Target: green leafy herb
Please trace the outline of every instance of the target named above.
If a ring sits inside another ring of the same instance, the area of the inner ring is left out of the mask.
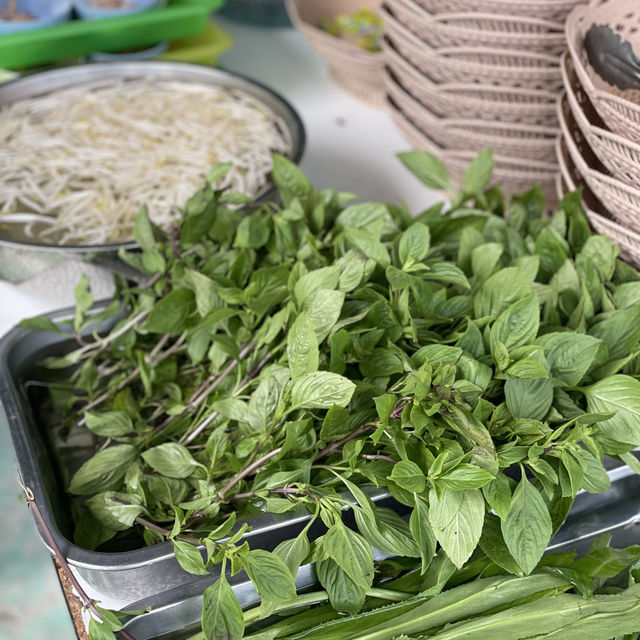
[[[568,195],[549,219],[537,188],[506,203],[496,187],[489,187],[493,158],[486,150],[473,163],[449,206],[437,205],[413,219],[402,209],[375,203],[348,204],[353,196],[329,189],[317,192],[297,166],[276,154],[273,172],[280,201],[248,204],[205,183],[174,229],[160,231],[141,209],[135,229],[141,255],[121,254],[144,273],[138,281],[116,278],[115,302],[92,313],[93,298],[85,279],[78,285],[68,353],[44,362],[67,384],[52,386],[51,399],[68,439],[90,442],[66,486],[74,501],[78,538],[92,544],[138,538],[140,545],[172,540],[180,565],[196,574],[224,568],[204,599],[203,626],[206,637],[242,638],[245,621],[223,570],[246,571],[261,596],[265,616],[294,596],[293,575],[302,562],[313,562],[330,603],[355,615],[363,606],[375,580],[373,548],[417,562],[415,574],[439,594],[459,566],[460,571],[532,573],[579,490],[602,492],[609,486],[603,454],[629,461],[630,451],[640,445],[640,314],[639,275],[621,262],[609,240],[593,235],[574,195]],[[296,510],[315,524],[270,553],[247,545],[247,518],[260,512],[284,515]],[[450,174],[435,157],[415,150],[400,158],[427,185],[450,189]],[[409,521],[370,500],[363,486],[375,485],[411,513]],[[586,594],[595,563],[570,570]],[[449,633],[438,628],[398,627],[398,634]],[[25,326],[60,331],[46,319],[30,319]]]

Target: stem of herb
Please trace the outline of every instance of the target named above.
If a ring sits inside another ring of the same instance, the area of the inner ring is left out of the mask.
[[[172,538],[171,537],[171,532],[167,529],[161,527],[139,516],[135,520],[138,524],[155,531],[161,534],[168,539]],[[193,544],[197,545],[201,545],[203,543],[200,539],[180,534],[175,536],[175,538]]]
[[[347,442],[377,428],[377,425],[373,424],[366,424],[359,428],[355,431],[341,439],[333,442],[316,454],[314,461],[320,459],[337,451]]]
[[[231,395],[234,397],[238,395],[241,391],[261,370],[267,363],[273,355],[274,351],[269,351],[253,369],[245,375]],[[188,444],[191,442],[201,434],[203,430],[217,418],[219,414],[217,411],[213,411],[203,422],[198,425],[195,430],[188,435],[182,442],[184,444]],[[254,342],[246,346],[253,348]],[[240,357],[244,357],[244,350],[239,355]]]
[[[268,490],[268,493],[272,493],[286,495],[303,495],[313,497],[307,490],[293,487],[282,487]],[[226,501],[236,501],[258,497],[259,493],[257,492],[246,492],[242,493],[239,493],[226,498]]]
[[[217,388],[220,384],[251,351],[254,347],[256,343],[250,342],[238,353],[238,358],[233,360],[223,371],[218,377],[210,376],[192,395],[188,401],[189,408],[196,408],[211,392]]]
[[[124,325],[114,332],[109,334],[103,339],[95,343],[93,343],[88,347],[98,346],[98,352],[100,352],[107,348],[111,343],[123,335],[132,328],[139,324],[142,321],[149,315],[150,311],[144,310],[135,315]]]
[[[151,366],[160,363],[181,348],[186,338],[184,334],[178,339],[175,344],[157,357],[156,357],[169,338],[171,334],[164,334],[151,352],[145,357],[145,361]],[[136,366],[115,388],[106,391],[97,398],[82,408],[83,411],[89,411],[103,403],[106,400],[114,393],[121,390],[139,375],[141,370],[140,366]]]
[[[396,460],[388,456],[384,455],[363,454],[360,456],[364,459],[369,460],[378,460],[390,462],[394,464],[398,463],[397,462]]]
[[[282,451],[282,447],[278,447],[263,456],[251,464],[247,466],[231,478],[223,488],[218,493],[219,500],[224,500],[227,492],[240,481],[257,469],[270,459],[276,456]]]

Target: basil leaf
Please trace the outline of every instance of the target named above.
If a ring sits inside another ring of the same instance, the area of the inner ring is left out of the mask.
[[[285,207],[290,206],[295,199],[299,200],[304,207],[309,207],[314,191],[312,186],[305,174],[292,162],[280,154],[272,153],[273,166],[272,173],[274,181],[279,191],[282,202]]]
[[[349,403],[355,389],[355,385],[347,379],[337,374],[323,371],[319,371],[302,375],[298,380],[294,381],[291,390],[291,400],[293,408],[306,408],[329,409],[335,405],[343,407]]]
[[[360,532],[367,542],[374,548],[385,553],[410,557],[419,557],[420,553],[412,536],[409,527],[405,521],[392,510],[380,507],[376,508],[371,505],[369,510],[354,508],[354,512],[356,523]]]
[[[474,194],[479,193],[486,187],[490,180],[493,170],[493,151],[489,148],[482,151],[474,158],[465,171],[463,182],[463,188],[465,192]]]
[[[188,320],[192,313],[196,310],[196,306],[194,294],[190,289],[182,288],[175,288],[159,300],[154,306],[150,313],[144,326],[147,331],[154,333],[166,333],[175,334],[180,333],[186,329],[188,325]]]
[[[613,294],[613,299],[617,308],[624,309],[637,305],[640,301],[640,282],[629,282],[621,284],[617,287]]]
[[[426,477],[418,465],[411,461],[407,460],[403,460],[394,465],[392,472],[389,478],[402,488],[411,493],[421,493],[425,490],[426,482]]]
[[[526,379],[522,380],[507,380],[504,388],[507,407],[513,416],[519,418],[526,418],[534,420],[542,420],[547,414],[553,402],[553,385],[551,380],[547,379]]]
[[[17,326],[28,329],[51,332],[62,334],[63,332],[58,325],[49,318],[45,316],[37,316],[30,318],[24,319],[19,322]]]
[[[625,309],[616,311],[605,319],[591,327],[589,334],[603,341],[607,346],[610,359],[622,358],[637,349],[640,338],[640,304]]]
[[[462,463],[446,473],[437,478],[438,485],[455,491],[477,489],[482,487],[493,480],[494,476],[487,471],[477,466],[466,463]]]
[[[509,479],[504,473],[499,472],[491,482],[483,486],[482,491],[487,502],[493,511],[503,520],[506,518],[511,502],[512,497]]]
[[[450,175],[445,165],[433,155],[425,151],[411,151],[397,154],[399,159],[404,165],[410,171],[427,186],[431,188],[445,190],[450,187]]]
[[[597,458],[593,453],[579,446],[578,451],[578,457],[584,466],[584,474],[582,486],[588,493],[602,493],[608,490],[611,485],[611,480],[604,467],[601,459]]]
[[[289,331],[287,338],[287,352],[292,381],[295,380],[305,374],[317,371],[319,360],[319,353],[315,330],[311,320],[307,313],[301,313],[297,318]]]
[[[76,331],[80,331],[84,323],[84,317],[86,312],[90,309],[94,302],[92,292],[91,294],[89,280],[85,273],[83,274],[74,289],[75,308],[74,323],[74,328]]]
[[[196,307],[198,314],[205,319],[199,326],[213,326],[215,323],[214,317],[208,317],[212,312],[223,313],[229,313],[230,310],[220,308],[216,306],[219,301],[217,294],[217,285],[212,279],[203,274],[193,270],[187,270],[185,273],[184,281],[193,291],[195,295]]]
[[[482,535],[479,544],[481,549],[491,560],[510,574],[519,575],[523,575],[522,569],[520,568],[510,552],[504,540],[499,519],[491,514],[486,514]]]
[[[540,312],[537,295],[532,293],[510,306],[499,315],[492,327],[490,335],[491,342],[500,341],[510,351],[515,348],[524,345],[529,344],[538,333]]]
[[[255,214],[244,217],[237,228],[234,244],[235,247],[253,249],[257,249],[263,246],[268,242],[270,235],[270,230],[266,221],[259,214]]]
[[[133,445],[123,444],[109,447],[97,453],[80,467],[71,480],[68,491],[75,494],[84,495],[96,493],[117,487],[124,475],[129,464],[134,461],[137,455],[137,450]]]
[[[586,239],[576,260],[577,264],[588,260],[593,264],[599,273],[604,282],[612,279],[615,271],[616,259],[619,250],[612,242],[611,238],[599,235],[592,235]]]
[[[244,633],[244,621],[242,609],[231,588],[224,574],[203,592],[202,620],[201,618],[202,629],[206,640],[242,640]]]
[[[136,518],[145,511],[145,507],[141,503],[141,499],[137,496],[125,493],[111,492],[98,493],[89,498],[86,503],[94,518],[104,526],[109,529],[116,531],[123,531],[131,527],[134,523]]]
[[[131,418],[125,413],[121,411],[110,411],[101,413],[91,412],[85,412],[85,422],[88,429],[101,436],[108,437],[124,436],[130,434],[133,430],[133,424]]]
[[[142,453],[143,460],[160,474],[173,478],[185,478],[190,476],[195,470],[197,464],[188,449],[184,446],[177,443],[165,443],[154,447],[153,447]]]
[[[204,565],[203,559],[197,547],[190,543],[179,540],[173,540],[174,553],[178,562],[183,569],[189,573],[196,575],[207,575],[208,573]]]
[[[367,587],[359,584],[350,578],[337,562],[330,558],[327,558],[316,563],[315,567],[317,576],[320,583],[328,593],[332,607],[337,611],[344,611],[354,616],[361,609],[365,599]]]
[[[384,245],[379,240],[369,233],[360,229],[350,228],[346,228],[344,232],[345,237],[350,244],[366,256],[372,259],[383,268],[389,266],[390,260],[388,252]]]
[[[400,236],[400,240],[398,246],[398,256],[401,265],[405,265],[410,257],[413,262],[420,262],[424,260],[428,253],[430,245],[430,232],[428,227],[420,223],[414,223]]]
[[[345,436],[352,431],[349,423],[350,415],[345,409],[334,405],[325,415],[320,432],[320,438],[325,441],[337,440]]]
[[[266,613],[275,609],[278,605],[296,598],[296,590],[293,576],[289,568],[278,555],[261,549],[253,549],[242,560],[242,565],[262,599],[261,606]]]
[[[422,276],[425,280],[429,280],[448,284],[457,285],[465,289],[470,289],[470,285],[463,271],[451,263],[439,262],[429,265],[429,270],[423,273]]]
[[[330,527],[323,537],[323,545],[328,557],[334,560],[338,565],[356,585],[365,589],[369,588],[372,584],[374,572],[372,551],[370,545],[359,535],[339,522]]]
[[[329,267],[325,267],[312,271],[301,276],[295,284],[294,289],[294,296],[300,306],[304,305],[308,300],[312,300],[321,289],[325,289],[332,290],[336,288],[339,282],[339,271],[337,267],[333,266]]]
[[[565,262],[569,252],[569,248],[567,243],[560,233],[550,225],[543,229],[538,235],[536,239],[536,252],[540,257],[539,277],[543,282],[547,282],[562,266]]]
[[[445,488],[441,492],[440,498],[434,489],[430,490],[429,501],[429,520],[436,538],[452,562],[460,569],[468,559],[478,544],[482,531],[484,519],[484,499],[478,491],[454,491]]]
[[[89,636],[91,640],[116,640],[116,636],[114,634],[110,624],[106,622],[100,623],[94,618],[90,616],[88,627]]]
[[[552,377],[557,378],[569,386],[577,386],[595,362],[606,360],[607,349],[605,344],[600,340],[589,335],[574,333],[561,332],[559,333],[549,333],[541,336],[536,340],[536,344],[540,344],[544,349],[545,356],[549,364]]]
[[[175,479],[157,475],[145,475],[144,479],[147,485],[150,496],[154,499],[164,504],[169,505],[179,504],[186,496],[189,490],[189,485],[183,480]]]
[[[545,367],[537,360],[530,358],[525,358],[514,363],[506,369],[506,373],[509,378],[519,380],[523,380],[544,379],[549,378],[549,373]]]
[[[295,579],[299,568],[309,554],[310,550],[309,542],[305,531],[303,530],[296,538],[283,541],[274,549],[273,553],[281,559],[290,571],[293,578]]]
[[[552,532],[552,521],[547,506],[538,490],[531,484],[527,478],[523,477],[514,492],[509,510],[501,525],[501,529],[506,544],[512,556],[526,574],[531,573],[541,558],[551,538]]]
[[[504,252],[504,246],[500,243],[483,243],[474,248],[471,253],[471,269],[476,279],[476,282],[484,281],[489,278],[499,264],[500,259]]]
[[[531,291],[531,284],[523,272],[518,267],[508,267],[497,272],[485,281],[474,297],[474,312],[478,318],[489,316],[496,317],[512,304],[530,295]]]
[[[615,415],[598,423],[599,434],[598,438],[604,437],[607,443],[613,441],[629,447],[636,446],[640,440],[640,381],[625,375],[615,375],[600,381],[584,389],[589,412],[604,413],[615,411]]]
[[[378,222],[392,220],[385,204],[369,202],[363,202],[351,205],[342,210],[336,219],[336,223],[344,227],[349,227],[367,230],[371,228]]]
[[[319,289],[311,299],[307,299],[306,309],[315,332],[318,343],[321,343],[327,336],[338,320],[343,306],[345,295],[343,291],[324,289]]]
[[[618,549],[607,547],[595,549],[591,549],[587,554],[574,563],[573,569],[583,573],[593,578],[613,578],[626,569],[640,560],[640,545],[633,545],[622,549]]]
[[[425,500],[416,494],[414,496],[415,506],[411,514],[409,524],[412,535],[418,546],[421,560],[421,575],[426,572],[436,552],[437,542],[436,538],[429,520],[429,511],[428,506]]]

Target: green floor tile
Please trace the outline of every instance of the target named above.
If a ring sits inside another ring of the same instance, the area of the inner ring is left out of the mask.
[[[76,636],[50,555],[39,538],[33,519],[21,495],[10,437],[2,420],[0,420],[0,512],[2,519],[2,535],[0,539],[0,640],[73,640]]]

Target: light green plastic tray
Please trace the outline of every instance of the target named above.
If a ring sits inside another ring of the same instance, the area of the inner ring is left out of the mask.
[[[207,25],[209,13],[221,7],[225,0],[170,0],[167,6],[124,16],[92,21],[74,20],[58,25],[0,36],[0,67],[11,69],[21,69],[85,55],[97,51],[120,51],[152,45],[163,40],[174,40],[203,32]]]

